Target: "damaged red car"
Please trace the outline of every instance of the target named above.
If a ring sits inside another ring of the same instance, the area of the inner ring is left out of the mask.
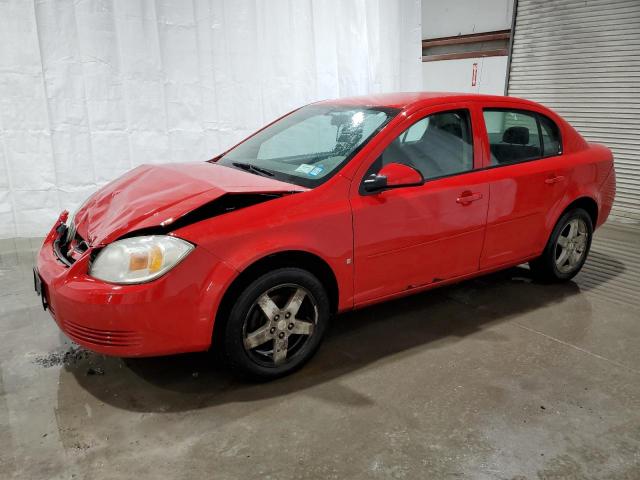
[[[92,350],[115,356],[154,356],[219,348],[231,367],[242,374],[265,379],[278,377],[299,368],[317,350],[331,317],[338,313],[528,262],[534,275],[547,281],[569,280],[581,269],[587,257],[594,229],[607,220],[616,190],[612,154],[607,147],[586,142],[564,119],[537,103],[508,97],[418,93],[351,98],[315,103],[289,113],[208,162],[140,166],[96,192],[72,215],[63,212],[45,239],[34,270],[36,289],[58,325],[72,340]]]

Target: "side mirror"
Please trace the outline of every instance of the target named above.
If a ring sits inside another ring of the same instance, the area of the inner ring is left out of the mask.
[[[386,189],[423,185],[424,181],[422,174],[417,170],[410,166],[398,163],[391,163],[386,165],[380,170],[378,174],[373,174],[365,179],[363,183],[365,191],[370,192],[380,191]]]

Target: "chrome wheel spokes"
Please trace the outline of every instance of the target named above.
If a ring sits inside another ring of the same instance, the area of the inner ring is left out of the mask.
[[[556,266],[561,273],[568,273],[579,267],[586,253],[589,233],[585,221],[579,218],[574,218],[567,223],[561,231],[556,243],[555,256]]]
[[[277,366],[282,364],[295,353],[300,350],[313,333],[318,317],[318,309],[315,300],[307,290],[297,285],[288,284],[275,287],[264,293],[256,300],[245,321],[243,344],[249,354],[254,354],[263,364],[267,360]],[[284,305],[281,309],[278,305]]]
[[[257,330],[245,336],[244,343],[245,347],[249,349],[255,348],[274,338],[270,332],[267,324]]]
[[[272,318],[279,313],[279,309],[280,310],[267,293],[266,293],[261,296],[257,299],[257,304],[263,312],[267,318]]]

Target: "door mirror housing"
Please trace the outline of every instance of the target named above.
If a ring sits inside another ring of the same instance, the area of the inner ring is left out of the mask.
[[[389,163],[382,168],[378,174],[372,174],[363,181],[364,190],[368,192],[374,192],[392,188],[398,188],[423,185],[424,181],[423,175],[416,169],[407,165],[398,163]]]

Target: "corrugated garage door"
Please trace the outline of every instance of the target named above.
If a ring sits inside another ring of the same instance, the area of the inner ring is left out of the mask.
[[[550,107],[566,118],[589,141],[604,143],[614,151],[618,185],[614,214],[640,220],[640,0],[518,0],[508,90],[508,94],[537,101]]]

